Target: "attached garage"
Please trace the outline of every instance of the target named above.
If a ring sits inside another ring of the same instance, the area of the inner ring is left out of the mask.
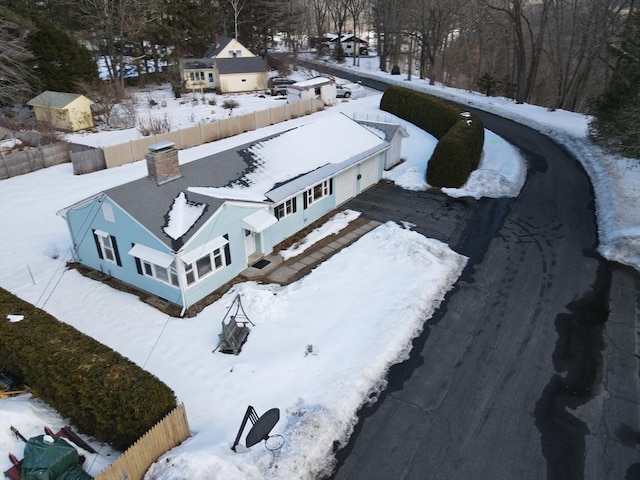
[[[357,166],[359,171],[358,175],[356,175],[356,195],[377,183],[381,177],[382,171],[378,156],[365,161]]]
[[[335,186],[336,206],[339,206],[357,195],[368,188],[376,184],[381,177],[382,167],[379,156],[376,156],[354,165],[335,176]]]

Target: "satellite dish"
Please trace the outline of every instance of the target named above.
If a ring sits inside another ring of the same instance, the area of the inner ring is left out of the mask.
[[[280,413],[278,408],[272,408],[259,417],[253,407],[249,405],[243,419],[239,430],[231,449],[235,451],[248,420],[252,422],[252,426],[246,437],[246,447],[249,448],[264,440],[270,439],[269,434],[279,420]],[[271,450],[277,450],[283,445],[281,444],[271,448]],[[280,443],[275,441],[272,443]],[[284,444],[284,437],[282,440]]]
[[[255,445],[261,441],[269,438],[269,434],[279,420],[280,417],[279,408],[272,408],[263,414],[252,427],[246,437],[246,447],[249,448]]]

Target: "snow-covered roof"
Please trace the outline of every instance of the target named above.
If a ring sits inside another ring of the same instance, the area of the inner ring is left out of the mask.
[[[408,138],[408,133],[402,126],[398,124],[394,124],[386,122],[381,122],[366,120],[357,120],[360,124],[368,128],[382,138],[389,142],[391,142],[395,135],[398,133],[400,134],[402,138]]]
[[[178,251],[227,200],[249,201],[257,204],[277,202],[297,193],[365,158],[388,147],[387,142],[343,113],[326,116],[280,134],[255,141],[181,165],[182,177],[159,185],[148,176],[105,191],[106,195],[126,211],[137,221],[174,251]]]
[[[351,42],[356,41],[363,44],[369,43],[351,33],[345,33],[338,37],[338,35],[334,35],[330,37],[329,42],[333,43],[337,43],[339,38],[340,42],[340,43]]]
[[[45,91],[27,102],[28,105],[33,106],[42,106],[54,108],[63,108],[84,95],[71,93],[50,91]]]
[[[314,78],[297,82],[289,86],[292,87],[299,87],[303,88],[315,86],[328,84],[334,81],[326,77],[314,77]]]

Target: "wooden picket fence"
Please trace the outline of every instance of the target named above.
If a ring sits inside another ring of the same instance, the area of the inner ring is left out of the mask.
[[[152,135],[120,144],[103,147],[104,163],[100,168],[112,168],[144,159],[150,145],[162,141],[169,141],[174,143],[176,149],[181,150],[243,133],[321,111],[326,107],[321,99],[312,98],[289,104],[214,121],[161,134]],[[73,156],[74,171],[85,172],[93,171],[91,165],[75,165],[84,161],[82,155]],[[92,158],[87,162],[94,162]]]
[[[94,480],[121,480],[125,478],[129,480],[142,480],[149,467],[163,454],[180,444],[190,436],[190,430],[184,405],[181,403],[139,439],[111,464],[96,476]]]

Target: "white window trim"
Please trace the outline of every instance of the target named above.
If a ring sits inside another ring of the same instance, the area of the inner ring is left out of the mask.
[[[140,259],[141,265],[142,275],[153,278],[158,281],[175,287],[179,287],[179,281],[178,277],[177,270],[173,264],[166,268],[155,264],[143,259]],[[166,280],[160,276],[159,276],[158,272],[164,272],[166,275]],[[151,271],[151,275],[147,270],[147,265]]]
[[[323,198],[329,195],[330,190],[329,185],[330,180],[325,180],[313,186],[305,191],[307,209],[311,205]],[[315,190],[319,185],[321,188],[320,194],[316,197]]]
[[[96,235],[97,235],[102,253],[103,259],[116,265],[117,265],[117,260],[114,247],[110,235],[104,232],[96,230]]]
[[[219,270],[220,270],[227,266],[224,250],[224,244],[209,253],[200,257],[192,262],[187,263],[185,262],[184,272],[185,278],[185,283],[188,287],[194,285],[203,279]],[[211,270],[201,275],[198,272],[197,263],[208,257]],[[189,283],[188,274],[192,272],[194,280]],[[220,258],[220,265],[216,267],[216,257]]]
[[[297,207],[297,203],[294,196],[279,204],[274,207],[274,216],[279,220],[280,220],[296,213]],[[280,207],[282,214],[278,215],[277,211]],[[296,208],[293,208],[295,204]]]
[[[173,256],[163,252],[158,251],[140,244],[135,244],[128,253],[132,256],[144,261],[157,265],[163,268],[166,268],[173,264],[174,260]]]
[[[215,238],[212,240],[199,247],[194,248],[193,250],[182,255],[181,258],[184,263],[188,265],[194,263],[201,258],[212,252],[214,250],[223,247],[230,242],[222,236]]]

